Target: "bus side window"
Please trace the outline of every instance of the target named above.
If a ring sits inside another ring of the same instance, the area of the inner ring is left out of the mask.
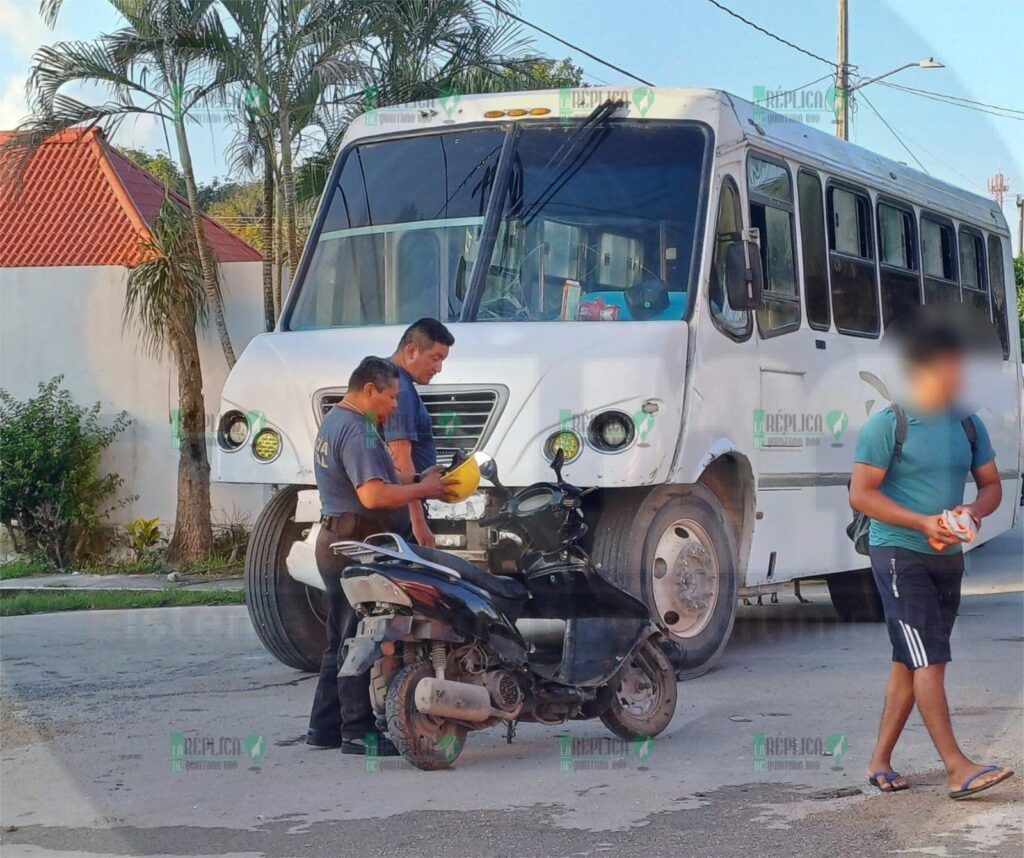
[[[993,319],[1002,348],[1004,360],[1008,360],[1010,354],[1005,282],[1005,274],[1003,264],[1002,246],[999,237],[990,234],[988,238],[988,255],[989,277],[991,288]]]
[[[802,249],[802,264],[804,283],[804,294],[808,323],[811,328],[828,331],[831,320],[824,213],[821,182],[817,175],[806,169],[801,169],[798,174],[798,192]]]
[[[709,301],[712,318],[716,326],[726,334],[737,340],[747,339],[751,332],[751,316],[749,310],[734,310],[729,306],[725,288],[725,265],[727,249],[732,242],[741,240],[743,228],[740,198],[736,184],[731,176],[724,176],[721,188],[709,283]]]
[[[957,272],[955,235],[952,224],[935,216],[923,214],[921,218],[921,228],[925,303],[960,302],[961,298]]]
[[[828,230],[830,257],[832,304],[836,327],[842,334],[877,336],[880,329],[878,292],[876,286],[870,200],[866,193],[830,185],[827,196]]]
[[[887,327],[905,311],[921,304],[921,291],[915,218],[912,210],[880,201],[877,207],[881,297],[883,324]]]
[[[973,230],[960,227],[960,265],[963,301],[976,309],[991,320],[989,300],[984,242],[981,235]]]
[[[800,326],[800,309],[795,256],[793,196],[789,171],[784,165],[750,155],[747,166],[747,180],[751,226],[759,230],[762,267],[764,274],[763,306],[757,310],[758,327],[763,337],[784,333]]]

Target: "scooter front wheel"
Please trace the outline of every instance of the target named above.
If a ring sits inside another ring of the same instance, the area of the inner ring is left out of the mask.
[[[386,698],[386,714],[390,738],[406,760],[421,770],[437,770],[451,767],[463,749],[468,730],[465,726],[418,712],[415,702],[415,689],[420,680],[435,675],[432,666],[426,662],[417,662],[405,667],[396,674],[389,687]]]
[[[674,668],[654,639],[647,639],[609,683],[610,703],[600,716],[602,722],[615,734],[629,740],[642,736],[652,737],[662,732],[669,724],[674,714],[677,700],[677,687]]]

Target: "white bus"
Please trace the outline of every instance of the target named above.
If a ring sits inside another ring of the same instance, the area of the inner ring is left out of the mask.
[[[463,97],[456,102],[377,111],[352,122],[333,168],[277,329],[252,340],[224,386],[213,475],[219,481],[272,484],[278,488],[255,525],[245,571],[250,614],[262,642],[282,663],[315,670],[323,647],[321,588],[312,553],[319,514],[311,452],[320,417],[342,394],[349,372],[365,354],[390,355],[405,325],[427,314],[447,323],[457,340],[438,382],[422,389],[442,455],[456,448],[489,453],[510,488],[546,479],[553,450],[563,448],[570,482],[600,488],[591,495],[592,554],[611,577],[645,600],[672,641],[684,676],[704,672],[730,636],[739,596],[776,591],[784,582],[828,575],[834,604],[844,619],[872,619],[879,609],[872,581],[843,530],[851,518],[846,486],[859,427],[887,403],[897,371],[880,349],[880,336],[902,309],[924,302],[955,301],[983,309],[998,331],[1003,357],[977,391],[1003,480],[1003,503],[981,531],[981,542],[1013,525],[1021,489],[1021,358],[1008,227],[993,201],[951,186],[719,90],[645,89],[634,91],[569,90]],[[465,503],[429,508],[439,545],[501,570],[508,563],[510,542],[475,525],[493,501],[485,489]]]

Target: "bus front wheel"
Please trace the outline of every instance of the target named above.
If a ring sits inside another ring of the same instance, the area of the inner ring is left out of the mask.
[[[648,492],[606,496],[594,540],[593,558],[617,584],[643,600],[665,637],[667,653],[682,680],[698,677],[707,671],[724,648],[735,620],[737,586],[735,542],[718,498],[703,485],[660,487]]]
[[[245,558],[245,597],[250,619],[261,643],[280,662],[295,669],[314,672],[319,670],[322,655],[326,645],[326,610],[323,594],[295,580],[288,574],[285,561],[292,544],[301,538],[306,525],[294,521],[298,488],[291,486],[279,490],[261,512],[254,526]]]

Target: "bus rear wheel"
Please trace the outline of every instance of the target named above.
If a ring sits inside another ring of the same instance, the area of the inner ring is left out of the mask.
[[[262,510],[254,526],[245,560],[245,596],[250,619],[261,643],[274,657],[287,666],[303,671],[318,672],[326,641],[326,604],[322,593],[295,580],[288,573],[285,561],[292,544],[301,538],[306,525],[294,521],[298,487],[287,487],[280,490]]]
[[[645,601],[664,636],[666,652],[681,679],[695,678],[707,672],[724,648],[735,620],[737,584],[735,543],[718,498],[703,485],[662,487],[638,496],[607,497],[594,539],[593,558],[618,585]]]
[[[840,618],[844,622],[884,622],[884,613],[881,598],[877,590],[871,569],[863,569],[828,575],[826,579],[832,604]]]

